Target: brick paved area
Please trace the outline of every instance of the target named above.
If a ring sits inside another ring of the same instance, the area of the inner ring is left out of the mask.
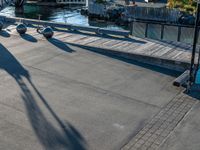
[[[164,142],[167,137],[174,129],[182,119],[195,103],[196,101],[192,98],[184,94],[180,94],[167,104],[158,114],[154,116],[138,134],[128,143],[120,150],[156,150],[160,146],[162,142]]]

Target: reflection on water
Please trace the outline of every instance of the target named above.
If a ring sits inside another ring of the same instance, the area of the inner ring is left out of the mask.
[[[74,24],[78,24],[88,26],[94,26],[107,28],[112,29],[125,29],[122,27],[118,26],[114,24],[103,22],[105,23],[99,23],[92,21],[89,20],[87,16],[84,16],[80,14],[80,9],[73,9],[73,7],[67,7],[57,8],[53,7],[43,6],[30,5],[26,4],[23,11],[21,10],[15,11],[15,8],[11,6],[6,8],[0,12],[0,15],[4,15],[11,16],[21,17],[33,19],[38,19],[38,14],[39,14],[43,15],[41,17],[42,20],[46,20],[58,22]]]

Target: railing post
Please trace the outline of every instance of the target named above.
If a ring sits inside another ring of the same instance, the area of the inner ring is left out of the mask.
[[[193,44],[192,53],[190,67],[190,76],[189,85],[191,86],[194,81],[195,77],[194,79],[194,73],[198,70],[195,70],[195,63],[196,49],[199,32],[198,25],[200,18],[199,19],[200,15],[200,3],[198,0],[197,5],[197,10],[195,23],[194,30],[194,35]]]
[[[161,40],[163,40],[164,34],[164,25],[162,23],[161,28]]]
[[[181,26],[178,26],[178,34],[177,41],[179,42],[180,41],[181,33]]]
[[[148,23],[146,23],[145,36],[146,39],[148,32]]]

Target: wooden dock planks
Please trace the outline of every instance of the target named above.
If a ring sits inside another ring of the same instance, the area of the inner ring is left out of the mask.
[[[146,39],[140,39],[143,41],[140,43],[133,39],[133,40],[111,39],[109,38],[92,35],[91,36],[87,35],[82,35],[70,33],[71,35],[67,38],[62,38],[65,37],[61,35],[59,36],[55,36],[55,38],[57,38],[63,41],[64,42],[76,44],[80,45],[93,47],[106,49],[108,50],[123,51],[121,52],[132,53],[141,54],[141,55],[157,57],[175,60],[180,61],[185,61],[189,62],[190,57],[191,53],[191,45],[186,45],[182,43],[168,42],[155,41]],[[139,39],[137,38],[137,40],[141,40]],[[65,34],[67,33],[62,33]]]
[[[69,32],[65,32],[55,31],[54,36],[54,38],[63,42],[71,44],[87,46],[97,48],[102,48],[102,49],[118,51],[128,53],[138,54],[142,55],[155,57],[168,59],[170,60],[183,61],[190,62],[191,50],[192,46],[191,45],[187,45],[183,43],[169,42],[165,42],[157,41],[146,39],[133,38],[125,39],[120,38],[120,39],[116,38],[106,37],[93,34],[86,34]],[[37,32],[35,28],[28,28],[28,30],[27,34],[29,34],[34,37],[34,38],[39,39],[43,38],[43,36]],[[16,25],[12,25],[7,28],[10,34],[16,35]],[[12,46],[13,46],[20,43],[13,42]]]

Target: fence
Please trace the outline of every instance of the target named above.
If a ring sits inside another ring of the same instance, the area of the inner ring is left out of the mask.
[[[172,22],[177,23],[180,16],[180,11],[176,9],[159,8],[149,7],[136,7],[126,6],[125,9],[126,10],[125,15],[126,18],[137,19],[146,20],[150,20],[166,22]]]
[[[149,22],[136,21],[132,23],[132,29],[131,34],[137,37],[145,38],[149,38],[159,40],[171,41],[175,41],[192,44],[193,40],[194,33],[194,29],[193,26],[178,25],[168,24],[155,23]],[[198,43],[200,44],[200,38]]]

